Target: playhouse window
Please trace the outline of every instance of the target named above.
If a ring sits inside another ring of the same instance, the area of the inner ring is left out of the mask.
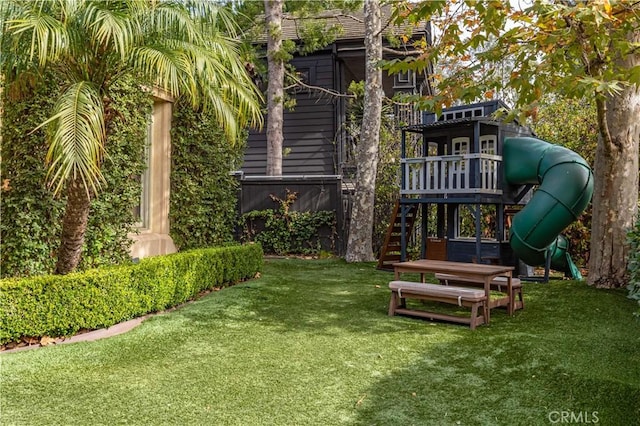
[[[497,153],[496,146],[496,135],[484,135],[480,137],[480,153],[494,155]]]
[[[463,155],[469,153],[469,138],[467,137],[452,138],[452,155]]]
[[[466,164],[467,160],[463,158],[458,159],[454,159],[451,163],[450,173],[452,188],[457,190],[468,189],[469,182],[466,173]],[[452,139],[452,155],[465,155],[469,153],[469,137],[459,137]]]

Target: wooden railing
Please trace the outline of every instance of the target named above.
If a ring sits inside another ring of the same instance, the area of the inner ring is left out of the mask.
[[[502,160],[501,156],[486,154],[465,154],[401,159],[403,174],[403,179],[401,191],[401,195],[454,194],[475,193],[502,194],[499,178],[499,172]]]

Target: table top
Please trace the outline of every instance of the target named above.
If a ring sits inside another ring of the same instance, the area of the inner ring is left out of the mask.
[[[502,274],[513,271],[515,268],[511,266],[488,264],[467,263],[425,259],[412,261],[402,262],[392,264],[395,270],[412,271],[418,272],[449,273],[460,275],[487,276]]]

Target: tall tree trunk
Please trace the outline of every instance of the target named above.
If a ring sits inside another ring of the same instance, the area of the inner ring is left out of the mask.
[[[58,252],[58,256],[55,273],[63,275],[72,272],[79,264],[87,226],[90,207],[90,197],[81,179],[76,178],[70,182],[67,191],[67,201],[63,221],[61,243]]]
[[[266,174],[270,176],[278,176],[282,175],[283,127],[284,78],[285,70],[285,65],[281,55],[282,43],[282,17],[284,0],[264,0],[267,31],[268,88],[267,93],[267,126],[266,130],[267,146],[267,157]]]
[[[353,203],[346,257],[347,262],[375,261],[372,244],[375,186],[377,166],[383,92],[382,91],[382,72],[379,66],[382,56],[381,13],[379,0],[365,0],[365,34],[366,64],[364,106],[361,133],[356,156],[357,169],[356,178],[356,188]]]
[[[629,246],[626,240],[627,233],[632,227],[638,213],[640,121],[640,87],[630,86],[617,95],[610,96],[605,100],[598,100],[598,115],[600,132],[595,161],[595,185],[594,189],[591,246],[589,265],[588,284],[604,288],[622,287],[627,285],[627,265],[629,253]],[[640,52],[618,59],[627,70],[640,64]],[[631,35],[635,42],[640,41],[640,30]]]

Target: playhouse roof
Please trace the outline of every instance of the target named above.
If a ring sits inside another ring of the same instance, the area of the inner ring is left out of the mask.
[[[505,123],[486,117],[470,117],[466,118],[461,118],[442,121],[438,121],[431,123],[418,124],[402,127],[402,130],[410,132],[419,133],[427,129],[434,129],[465,126],[466,125],[470,126],[476,122],[480,122],[483,124],[493,125],[498,126]]]

